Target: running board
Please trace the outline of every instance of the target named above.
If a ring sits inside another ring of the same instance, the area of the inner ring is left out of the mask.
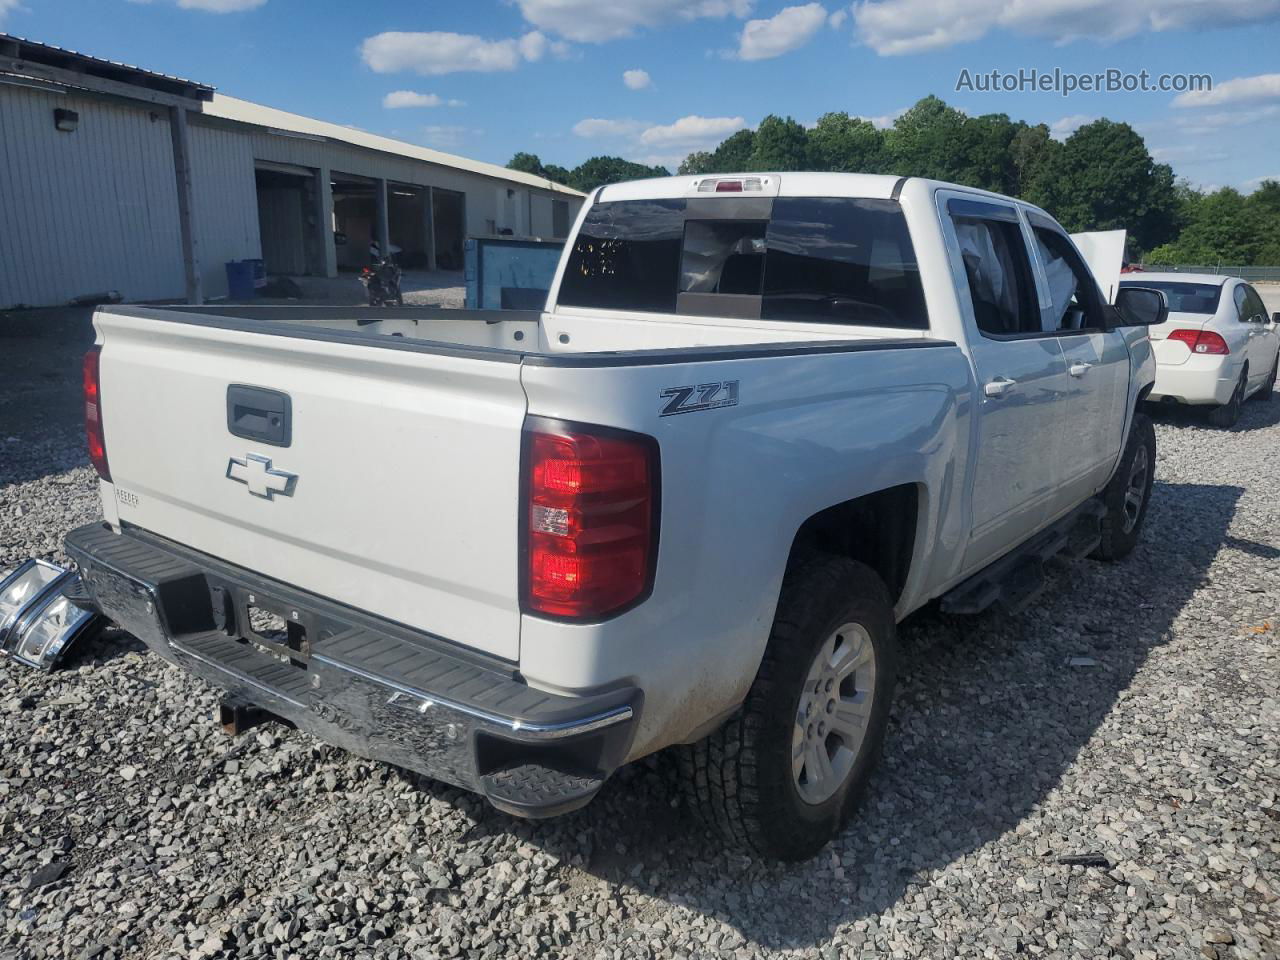
[[[998,602],[1009,613],[1019,612],[1031,604],[1043,590],[1046,582],[1045,565],[1052,558],[1064,552],[1075,558],[1086,556],[1096,549],[1101,540],[1100,521],[1107,511],[1102,501],[1096,498],[1088,501],[1010,553],[989,565],[942,596],[939,607],[944,613],[969,615],[981,613]]]

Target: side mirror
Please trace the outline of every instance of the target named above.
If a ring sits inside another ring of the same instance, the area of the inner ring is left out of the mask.
[[[1165,322],[1168,316],[1168,303],[1165,294],[1159,289],[1133,286],[1127,286],[1120,289],[1116,297],[1115,308],[1118,318],[1117,326],[1145,326],[1158,325]]]
[[[1271,321],[1273,324],[1280,325],[1280,312],[1276,312],[1271,315]]]

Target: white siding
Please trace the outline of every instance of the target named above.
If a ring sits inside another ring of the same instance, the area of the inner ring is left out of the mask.
[[[185,286],[168,110],[75,92],[62,95],[0,84],[0,307],[59,305],[79,296],[117,289],[127,301],[182,299]],[[464,192],[467,235],[485,235],[492,223],[549,237],[548,200],[561,194],[469,170],[345,143],[274,134],[261,127],[193,114],[190,125],[194,230],[206,298],[226,295],[225,262],[262,256],[254,162],[261,160]],[[53,110],[60,106],[80,114],[78,129],[68,134],[54,130]],[[508,185],[517,188],[510,209],[505,195]],[[572,215],[583,201],[568,195]]]
[[[69,93],[64,95],[0,85],[0,307],[21,304],[40,306],[61,304],[77,296],[117,289],[129,301],[182,297],[184,285],[175,178],[167,113]],[[54,126],[54,108],[74,109],[80,116],[75,132],[58,132]]]
[[[249,139],[237,131],[191,123],[189,127],[192,151],[193,215],[205,297],[221,297],[227,294],[225,265],[228,261],[261,258],[254,160]]]

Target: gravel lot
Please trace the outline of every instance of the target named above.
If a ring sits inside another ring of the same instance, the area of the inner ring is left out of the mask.
[[[592,806],[565,819],[530,825],[495,812],[479,799],[270,726],[232,741],[214,723],[215,691],[147,654],[129,636],[111,636],[50,677],[0,662],[0,956],[64,958],[159,957],[856,957],[1277,957],[1280,940],[1280,644],[1280,401],[1250,404],[1239,428],[1221,433],[1188,416],[1160,417],[1158,477],[1143,543],[1126,563],[1110,567],[1083,560],[1059,565],[1040,605],[1021,616],[962,619],[921,613],[901,630],[907,660],[884,763],[862,811],[839,841],[811,863],[783,867],[752,862],[721,851],[673,799],[667,758],[621,772]],[[64,532],[97,516],[96,486],[81,449],[78,355],[89,340],[82,312],[0,320],[0,569],[34,554],[57,559]]]

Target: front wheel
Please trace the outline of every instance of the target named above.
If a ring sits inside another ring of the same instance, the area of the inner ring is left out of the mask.
[[[684,776],[700,814],[729,841],[764,856],[784,860],[803,860],[816,854],[840,831],[864,790],[883,744],[897,669],[895,625],[892,603],[885,585],[870,568],[846,558],[818,554],[796,565],[785,580],[772,632],[757,677],[740,711],[720,730],[680,754]]]
[[[1156,457],[1156,439],[1153,423],[1147,415],[1135,412],[1128,442],[1115,473],[1102,495],[1106,512],[1101,521],[1101,541],[1091,556],[1097,559],[1112,561],[1121,559],[1130,553],[1136,544],[1147,511],[1153,482]]]

